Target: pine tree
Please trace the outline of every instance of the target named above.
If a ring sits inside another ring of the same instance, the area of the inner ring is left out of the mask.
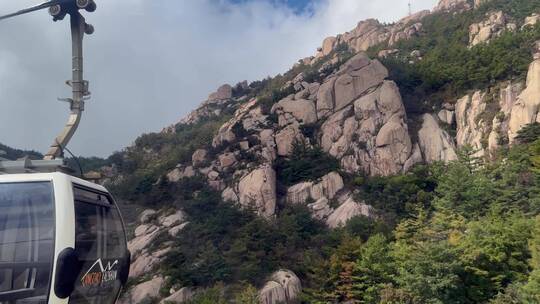
[[[532,257],[530,261],[531,266],[533,269],[529,277],[528,283],[523,287],[523,291],[524,297],[528,302],[533,303],[540,303],[540,216],[537,216],[535,222],[535,226],[532,234],[533,236],[529,243],[529,247],[531,252]]]

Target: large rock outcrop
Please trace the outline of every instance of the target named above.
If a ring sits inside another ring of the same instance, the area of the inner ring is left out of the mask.
[[[139,219],[140,225],[136,227],[134,234],[134,238],[128,242],[128,249],[130,250],[132,263],[130,267],[130,278],[136,278],[144,276],[153,270],[166,256],[171,249],[167,244],[155,244],[155,241],[164,234],[167,234],[174,237],[188,224],[186,214],[180,210],[172,213],[159,213],[154,210],[149,209],[143,211]]]
[[[520,129],[527,124],[535,122],[540,122],[539,110],[540,104],[540,58],[531,63],[528,72],[525,90],[520,94],[516,103],[512,108],[510,116],[508,135],[510,142],[514,141]]]
[[[303,124],[312,124],[317,122],[317,113],[315,104],[312,100],[300,99],[285,98],[272,107],[271,112],[278,114],[279,124],[281,128],[290,124],[298,123]]]
[[[181,164],[168,174],[168,181],[178,181],[183,178],[199,174],[206,176],[211,187],[222,192],[222,199],[237,203],[268,218],[275,214],[277,198],[276,172],[272,169],[275,159],[290,157],[296,144],[311,146],[320,146],[322,150],[337,158],[345,172],[357,174],[361,172],[368,175],[389,175],[403,172],[422,160],[419,148],[414,151],[407,124],[405,110],[398,87],[393,81],[386,80],[389,71],[377,60],[372,60],[363,53],[359,53],[323,78],[322,84],[305,82],[303,74],[299,74],[287,85],[294,88],[296,92],[276,102],[267,113],[257,99],[240,104],[233,117],[222,126],[213,140],[212,158],[206,150],[199,150],[194,153],[191,164]],[[309,199],[309,207],[313,212],[314,217],[325,220],[347,200],[332,201],[345,185],[338,173],[330,173],[318,181],[306,181],[289,189],[284,201],[291,203],[302,203]],[[327,48],[334,41],[328,39],[325,43]],[[306,129],[311,129],[310,133],[305,133]],[[413,16],[408,21],[415,21]]]
[[[231,108],[236,108],[238,102],[242,101],[244,97],[235,98],[233,95],[233,89],[240,90],[248,88],[247,80],[242,82],[237,84],[234,88],[227,84],[220,86],[217,91],[209,95],[208,99],[202,103],[199,107],[188,114],[177,123],[163,129],[163,132],[168,133],[174,133],[177,125],[188,125],[195,124],[205,119],[221,116],[222,112]]]
[[[309,200],[317,201],[323,198],[329,199],[330,200],[334,198],[338,192],[344,188],[344,181],[338,172],[331,172],[320,179],[317,183],[313,182],[302,182],[287,189],[286,202],[290,204],[302,204]]]
[[[538,23],[540,22],[540,14],[536,13],[532,14],[532,15],[525,18],[524,23],[522,27],[522,29],[525,29],[529,27],[533,27]]]
[[[119,304],[136,304],[155,301],[160,298],[160,290],[163,285],[165,281],[163,277],[157,276],[150,280],[139,284],[132,288],[122,296],[119,300]]]
[[[504,144],[508,143],[509,123],[512,110],[518,99],[519,95],[523,90],[523,83],[520,82],[516,83],[509,83],[502,87],[500,91],[499,104],[500,111],[493,119],[491,131],[488,138],[488,146],[490,151],[495,151]]]
[[[447,11],[460,10],[467,10],[471,8],[470,4],[468,0],[440,0],[438,4],[434,9],[435,12]]]
[[[286,304],[293,303],[299,296],[302,290],[302,286],[299,279],[292,271],[286,270],[279,270],[271,275],[270,279],[259,292],[260,304]]]
[[[337,74],[327,79],[320,89],[317,101],[317,110],[320,116],[329,116],[322,125],[320,142],[322,149],[340,160],[343,168],[349,173],[362,171],[370,175],[387,175],[401,172],[405,163],[411,155],[412,146],[405,121],[406,115],[399,91],[394,82],[384,80],[388,74],[386,68],[376,60],[370,60],[364,54],[360,53],[343,66]]]
[[[219,87],[217,91],[209,95],[208,101],[215,101],[231,99],[232,97],[232,88],[230,85],[226,84]]]
[[[264,166],[253,171],[241,179],[238,186],[239,200],[240,204],[249,209],[255,209],[260,216],[270,217],[274,215],[276,204],[276,174],[273,168],[269,166]]]
[[[325,223],[332,228],[337,228],[345,225],[348,221],[354,217],[361,216],[370,217],[374,217],[374,209],[370,206],[356,201],[350,196],[346,201],[333,212],[329,216]]]
[[[452,138],[445,131],[441,129],[435,118],[430,114],[424,114],[422,118],[423,123],[418,135],[418,141],[421,152],[422,150],[423,159],[429,163],[441,161],[443,162],[447,162],[458,159],[455,150]]]
[[[507,18],[505,14],[501,11],[497,11],[488,13],[487,17],[484,21],[470,25],[469,42],[470,47],[487,42],[494,38],[499,37],[505,30],[512,31],[516,31],[517,25],[513,23],[509,23]]]
[[[329,37],[325,39],[315,58],[320,58],[329,55],[334,49],[343,44],[345,44],[357,52],[366,51],[371,47],[381,43],[386,42],[391,46],[395,45],[398,41],[408,39],[420,35],[422,30],[422,18],[428,15],[430,11],[421,11],[402,19],[394,24],[390,25],[383,25],[378,20],[370,19],[359,22],[357,26],[351,31],[335,37]]]
[[[485,94],[480,91],[476,91],[471,95],[464,96],[463,98],[459,99],[455,106],[456,110],[457,132],[456,139],[458,146],[470,145],[476,152],[476,156],[482,156],[486,147],[486,135],[489,131],[488,126],[489,121],[484,120],[483,115],[487,109],[487,105],[485,101]]]

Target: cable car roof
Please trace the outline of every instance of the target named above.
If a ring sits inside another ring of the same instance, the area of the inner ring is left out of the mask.
[[[0,175],[0,183],[27,182],[51,181],[54,182],[70,182],[74,183],[107,193],[109,192],[102,186],[94,183],[92,183],[84,180],[70,175],[58,172],[53,173],[34,173],[14,174]]]

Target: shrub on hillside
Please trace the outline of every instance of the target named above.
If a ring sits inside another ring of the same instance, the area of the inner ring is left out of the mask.
[[[540,138],[540,123],[534,122],[534,123],[526,125],[519,132],[518,130],[518,134],[515,139],[520,143],[525,144],[531,143],[535,141]]]
[[[339,161],[325,152],[319,147],[311,147],[301,143],[296,143],[294,146],[292,155],[288,158],[279,158],[274,165],[277,173],[278,181],[285,186],[290,186],[303,181],[312,181],[322,177],[327,174],[333,171],[339,170]]]

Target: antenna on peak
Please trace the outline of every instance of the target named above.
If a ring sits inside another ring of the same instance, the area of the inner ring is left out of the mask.
[[[412,4],[410,0],[409,0],[408,5],[408,13],[410,17],[412,14]]]

